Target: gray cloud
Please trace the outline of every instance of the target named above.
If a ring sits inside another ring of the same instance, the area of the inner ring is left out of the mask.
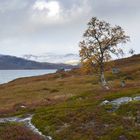
[[[94,11],[99,15],[104,16],[110,15],[114,16],[112,15],[124,16],[124,14],[136,14],[134,13],[139,12],[139,7],[140,1],[138,0],[122,0],[124,1],[120,0],[104,0],[100,1],[97,1],[93,2]]]
[[[1,53],[5,53],[9,54],[20,55],[26,53],[38,53],[55,51],[61,53],[74,52],[78,52],[78,43],[81,39],[82,33],[86,28],[86,24],[92,16],[96,16],[109,22],[113,24],[117,24],[122,26],[131,37],[132,42],[128,44],[129,49],[131,46],[139,52],[140,52],[139,45],[140,43],[139,38],[139,34],[140,28],[138,24],[140,22],[139,15],[140,11],[139,4],[140,6],[140,1],[138,0],[92,0],[46,0],[0,0],[0,45],[0,49]],[[56,6],[54,10],[53,6]]]

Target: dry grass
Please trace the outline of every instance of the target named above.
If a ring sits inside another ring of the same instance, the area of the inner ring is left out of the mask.
[[[17,115],[31,112],[35,114],[33,119],[33,123],[46,135],[50,134],[56,140],[96,140],[118,140],[120,135],[125,135],[128,140],[139,140],[140,130],[139,126],[132,125],[132,120],[124,120],[122,116],[122,112],[126,110],[127,106],[126,106],[117,113],[108,113],[105,108],[99,106],[100,102],[106,99],[111,100],[118,97],[140,95],[140,56],[136,56],[134,57],[117,61],[117,65],[121,70],[120,74],[115,75],[111,73],[111,69],[107,71],[106,76],[109,82],[111,89],[107,91],[101,88],[98,82],[98,79],[96,75],[82,75],[79,70],[69,71],[71,72],[59,73],[35,77],[27,78],[20,79],[0,86],[0,111],[1,115]],[[120,81],[125,79],[126,83],[126,87],[122,88],[120,85]],[[20,107],[23,103],[27,108],[23,110]],[[140,111],[137,107],[135,112]],[[137,106],[139,104],[133,104],[133,106]]]

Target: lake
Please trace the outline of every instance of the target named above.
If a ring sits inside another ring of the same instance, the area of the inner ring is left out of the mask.
[[[55,73],[57,71],[55,70],[0,70],[0,84],[6,83],[18,78],[29,77],[33,76],[37,76],[51,73]]]

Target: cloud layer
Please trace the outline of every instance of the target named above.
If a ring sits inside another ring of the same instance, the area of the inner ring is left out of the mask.
[[[139,38],[139,33],[140,29],[139,24],[140,20],[139,16],[140,10],[139,6],[140,2],[139,0],[106,0],[72,0],[68,1],[64,0],[0,0],[0,45],[0,49],[1,53],[17,55],[20,55],[28,53],[34,53],[34,54],[46,52],[50,52],[55,51],[59,53],[65,53],[74,52],[78,53],[78,43],[81,39],[82,34],[86,28],[86,24],[92,16],[96,16],[109,22],[113,24],[117,24],[123,27],[126,31],[131,37],[131,42],[126,46],[129,48],[133,47],[138,52],[140,52],[140,48],[139,47],[140,43]]]
[[[48,1],[42,0],[38,0],[34,3],[33,8],[33,13],[32,17],[36,20],[39,21],[36,19],[41,19],[41,21],[43,21],[47,23],[51,21],[53,23],[55,21],[60,20],[60,17],[62,10],[58,1]]]

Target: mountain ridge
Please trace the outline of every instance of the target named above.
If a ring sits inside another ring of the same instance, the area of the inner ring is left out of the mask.
[[[19,69],[58,69],[62,67],[66,69],[70,69],[74,67],[73,66],[64,64],[62,63],[55,63],[41,62],[43,63],[31,60],[28,60],[24,58],[13,56],[8,55],[4,55],[0,54],[0,69],[3,70]]]

